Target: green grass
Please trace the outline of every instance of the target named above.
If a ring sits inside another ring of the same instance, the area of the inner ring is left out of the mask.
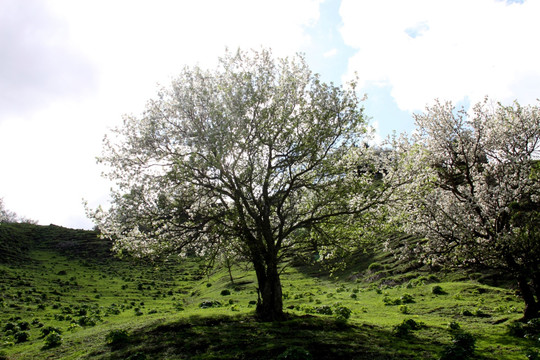
[[[522,301],[511,289],[483,284],[465,277],[447,276],[443,273],[432,275],[420,269],[407,272],[396,271],[402,264],[394,263],[384,254],[363,258],[363,264],[355,264],[352,271],[340,273],[335,279],[315,267],[288,267],[282,276],[284,303],[288,316],[288,321],[276,323],[260,323],[255,320],[253,303],[257,298],[254,274],[242,267],[234,267],[232,284],[226,269],[218,269],[210,274],[203,274],[201,263],[194,260],[176,263],[146,264],[100,258],[96,262],[84,252],[60,251],[66,247],[51,247],[42,245],[29,248],[20,261],[0,264],[0,359],[274,359],[292,348],[303,348],[316,359],[438,359],[454,335],[448,323],[459,323],[461,330],[471,333],[476,339],[475,359],[526,359],[526,353],[540,345],[539,340],[508,336],[508,326],[522,316]],[[47,348],[41,329],[49,325],[61,331],[62,343],[58,346]],[[393,329],[409,318],[425,326],[398,337]],[[338,306],[353,310],[347,321],[334,316]],[[110,344],[111,330],[125,330],[126,338]],[[17,343],[15,334],[22,326],[29,335],[29,341]],[[220,306],[200,308],[204,302]],[[433,286],[440,286],[442,292],[433,293]],[[383,270],[384,276],[372,276]],[[374,261],[380,264],[369,268]],[[14,325],[16,330],[5,330]]]

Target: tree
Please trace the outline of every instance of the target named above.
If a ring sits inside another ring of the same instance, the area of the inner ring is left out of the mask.
[[[16,213],[5,208],[3,198],[0,198],[0,223],[20,223],[37,224],[37,221],[18,216]]]
[[[358,176],[356,164],[370,153],[361,145],[366,139],[367,125],[352,83],[348,89],[321,82],[309,69],[302,56],[274,60],[269,50],[225,54],[214,71],[186,67],[169,88],[162,88],[156,99],[150,101],[141,117],[125,116],[123,126],[113,131],[114,137],[106,137],[103,156],[98,160],[109,166],[108,176],[117,184],[109,211],[99,210],[89,212],[105,236],[115,239],[115,249],[142,255],[194,252],[201,255],[225,249],[243,254],[253,264],[258,283],[259,299],[256,311],[262,320],[279,320],[284,318],[279,267],[285,257],[309,239],[309,234],[338,226],[352,225],[352,217],[375,208],[389,198],[389,187],[374,185],[370,176]],[[328,239],[328,244],[342,239]]]
[[[18,216],[13,212],[6,209],[4,205],[3,198],[0,198],[0,223],[10,223],[17,222]]]
[[[449,263],[460,266],[478,266],[509,272],[516,280],[525,303],[524,319],[538,317],[540,294],[540,185],[538,154],[540,147],[540,110],[538,106],[520,106],[516,101],[512,106],[490,105],[487,100],[474,106],[470,114],[463,109],[458,110],[450,103],[437,103],[423,114],[415,115],[417,131],[410,144],[404,143],[409,160],[408,172],[414,180],[412,184],[406,187],[408,200],[404,209],[406,230],[425,237],[426,242],[419,243],[415,250],[433,263]]]

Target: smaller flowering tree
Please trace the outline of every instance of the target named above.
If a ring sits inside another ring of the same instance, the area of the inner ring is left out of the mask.
[[[540,294],[540,166],[538,159],[540,147],[540,110],[538,106],[521,106],[516,102],[512,106],[490,105],[487,99],[476,105],[469,114],[464,109],[458,110],[450,103],[437,103],[423,114],[416,115],[417,132],[412,138],[412,142],[403,141],[402,145],[408,158],[409,166],[405,168],[413,181],[403,188],[408,199],[401,210],[405,218],[404,224],[407,231],[424,237],[426,241],[420,242],[414,250],[423,255],[425,260],[437,263],[448,263],[460,266],[475,266],[505,271],[515,277],[525,303],[524,318],[538,317]]]

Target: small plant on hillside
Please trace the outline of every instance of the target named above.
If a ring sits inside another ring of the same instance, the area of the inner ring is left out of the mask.
[[[368,266],[368,270],[372,273],[374,273],[382,270],[383,269],[383,265],[377,262],[373,262]]]
[[[383,298],[383,302],[386,306],[401,305],[402,303],[402,302],[401,298],[392,298],[387,295],[386,294]]]
[[[94,326],[97,324],[98,320],[97,318],[89,316],[83,316],[78,319],[78,324],[81,326]]]
[[[411,319],[406,319],[401,323],[393,327],[393,334],[399,337],[405,337],[410,335],[411,331],[413,331],[418,330],[426,326],[424,324],[420,322],[416,322],[415,320]]]
[[[44,343],[44,348],[46,349],[56,347],[61,345],[62,343],[62,338],[59,333],[55,332],[50,332],[45,338]]]
[[[26,321],[20,321],[17,323],[17,327],[18,326],[20,330],[29,330],[30,328],[30,323]]]
[[[436,285],[432,287],[432,294],[439,295],[445,295],[446,293],[441,286],[437,285]]]
[[[408,306],[406,305],[400,305],[398,308],[400,313],[406,314],[410,314],[410,310]]]
[[[126,360],[145,360],[147,359],[147,355],[145,353],[141,352],[137,352],[127,357]]]
[[[293,346],[295,347],[290,347],[277,357],[277,360],[311,360],[313,359],[310,353],[305,349],[301,347]]]
[[[402,295],[400,299],[403,304],[414,303],[414,297],[410,294],[406,293]]]
[[[532,349],[528,349],[526,353],[526,356],[528,360],[540,360],[540,352],[537,350]]]
[[[52,326],[48,326],[41,328],[41,333],[44,337],[48,335],[53,332],[57,332],[55,333],[61,334],[62,332],[60,329]]]
[[[350,308],[343,306],[337,306],[334,311],[335,316],[337,321],[341,323],[344,323],[350,318],[352,311]]]
[[[476,340],[471,334],[464,332],[457,332],[453,337],[452,344],[446,346],[440,359],[441,360],[463,360],[468,359],[473,356],[475,345]]]
[[[332,315],[333,313],[332,309],[330,306],[326,305],[323,305],[315,308],[316,313],[324,315]]]
[[[107,343],[111,346],[115,347],[119,347],[125,345],[129,339],[129,335],[127,331],[123,329],[119,329],[117,330],[112,330],[106,335],[105,339]]]
[[[221,307],[221,303],[219,301],[215,300],[205,300],[199,304],[199,307],[202,309],[217,307]]]
[[[220,293],[220,295],[225,296],[227,296],[231,294],[230,290],[226,289],[222,290]]]
[[[28,332],[24,331],[17,331],[13,336],[15,340],[16,343],[22,343],[27,341],[30,339],[30,335]]]
[[[16,324],[12,322],[9,322],[5,324],[3,328],[4,332],[8,331],[12,331],[18,329],[18,328]]]

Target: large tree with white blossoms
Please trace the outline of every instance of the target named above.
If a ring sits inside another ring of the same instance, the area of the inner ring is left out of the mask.
[[[278,320],[284,318],[279,266],[285,257],[316,235],[322,249],[336,249],[332,245],[345,246],[342,240],[323,235],[354,225],[353,217],[385,202],[392,192],[383,180],[374,181],[373,170],[358,173],[358,164],[375,164],[364,144],[368,127],[352,83],[346,88],[325,83],[309,70],[302,56],[275,59],[268,50],[246,52],[226,53],[216,70],[204,70],[198,67],[185,68],[169,87],[161,90],[156,98],[148,102],[146,110],[142,115],[125,117],[123,125],[106,138],[102,162],[108,166],[108,175],[116,184],[110,209],[90,212],[104,236],[114,239],[117,250],[152,256],[164,253],[185,254],[188,250],[203,255],[215,251],[239,252],[250,259],[256,273],[259,296],[257,312],[263,320]]]
[[[464,266],[480,266],[507,272],[515,278],[525,303],[524,319],[538,316],[540,295],[540,163],[540,110],[538,106],[520,106],[517,102],[510,106],[492,104],[487,100],[472,107],[470,112],[456,109],[451,103],[437,103],[422,114],[415,116],[417,131],[407,149],[410,163],[407,168],[414,182],[408,187],[405,227],[407,231],[421,235],[427,240],[414,249],[425,256],[429,261]]]

